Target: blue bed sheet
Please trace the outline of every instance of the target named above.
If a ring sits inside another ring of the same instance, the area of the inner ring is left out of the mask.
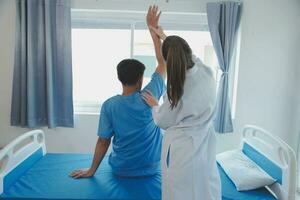
[[[72,179],[67,175],[74,169],[90,167],[92,155],[73,154],[47,154],[43,157],[25,173],[1,196],[2,198],[23,199],[126,199],[130,200],[141,199],[161,199],[161,193],[160,184],[161,180],[160,175],[135,179],[131,179],[119,178],[113,175],[111,168],[108,164],[107,158],[105,158],[94,177],[87,179]]]
[[[108,163],[106,156],[94,177],[87,179],[72,179],[67,175],[74,169],[90,167],[92,155],[78,154],[46,154],[28,170],[4,193],[0,197],[2,199],[103,199],[143,200],[152,199],[161,199],[161,178],[159,174],[154,176],[135,179],[120,178],[113,175],[111,168]],[[237,192],[233,184],[219,165],[219,169],[222,181],[222,186],[223,200],[276,200],[266,189],[243,192]]]

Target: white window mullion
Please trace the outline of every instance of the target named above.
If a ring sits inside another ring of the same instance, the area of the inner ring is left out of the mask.
[[[131,41],[130,46],[130,54],[131,60],[133,58],[134,54],[134,35],[135,27],[135,23],[132,23],[131,26],[131,39],[130,43]]]

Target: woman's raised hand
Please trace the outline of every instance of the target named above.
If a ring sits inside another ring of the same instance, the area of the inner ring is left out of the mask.
[[[161,11],[158,11],[158,6],[154,5],[149,7],[146,19],[148,27],[150,28],[151,27],[157,28],[158,27],[158,23],[160,15],[161,15]]]

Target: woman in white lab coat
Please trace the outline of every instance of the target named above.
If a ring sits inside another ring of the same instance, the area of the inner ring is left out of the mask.
[[[161,156],[162,178],[162,200],[221,200],[221,195],[220,180],[215,157],[216,140],[212,120],[215,107],[216,91],[215,81],[212,70],[206,66],[197,58],[193,56],[192,51],[187,42],[183,39],[177,36],[172,36],[166,37],[160,27],[156,28],[150,27],[163,41],[162,48],[162,54],[167,66],[167,93],[164,97],[163,104],[159,106],[156,99],[149,92],[144,94],[144,98],[148,105],[153,106],[153,117],[157,125],[165,130]]]

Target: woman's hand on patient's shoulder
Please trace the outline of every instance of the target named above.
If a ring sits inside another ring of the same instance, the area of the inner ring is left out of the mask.
[[[148,89],[147,91],[143,92],[142,95],[143,98],[147,104],[151,107],[156,106],[158,105],[158,101]]]
[[[71,177],[76,179],[81,178],[88,178],[93,176],[94,174],[94,172],[89,169],[81,169],[79,170],[75,170],[71,173],[68,175],[71,176]]]

